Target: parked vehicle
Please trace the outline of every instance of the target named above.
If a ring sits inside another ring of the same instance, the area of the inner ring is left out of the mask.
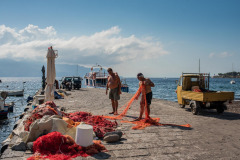
[[[81,88],[81,84],[82,78],[80,77],[72,77],[72,82],[71,80],[72,84],[72,89],[80,89]]]
[[[218,113],[223,113],[227,108],[225,104],[224,103],[228,101],[230,102],[235,99],[234,98],[234,92],[218,91],[213,91],[209,90],[209,84],[210,74],[208,73],[182,73],[182,75],[179,80],[178,83],[177,90],[176,90],[178,102],[181,108],[185,108],[185,105],[189,105],[191,108],[191,110],[194,115],[198,114],[201,109],[216,109]]]
[[[63,78],[59,81],[61,81],[60,88],[61,89],[65,89],[70,91],[72,88],[72,77],[61,77]]]

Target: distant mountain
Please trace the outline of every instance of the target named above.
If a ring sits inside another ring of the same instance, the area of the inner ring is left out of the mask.
[[[0,77],[41,77],[42,75],[41,69],[44,64],[46,70],[47,67],[47,65],[46,63],[42,63],[30,61],[22,62],[24,61],[16,61],[5,59],[0,59]],[[56,75],[57,77],[70,76],[79,76],[83,77],[84,75],[90,71],[90,68],[74,65],[60,64],[56,64]],[[77,73],[78,71],[78,75]]]

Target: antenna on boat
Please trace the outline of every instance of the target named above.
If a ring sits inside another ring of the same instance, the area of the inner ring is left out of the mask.
[[[77,72],[76,76],[78,76],[78,63],[77,66]]]
[[[200,57],[199,59],[199,74],[200,72]]]

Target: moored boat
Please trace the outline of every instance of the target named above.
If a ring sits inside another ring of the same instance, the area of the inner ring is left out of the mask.
[[[8,109],[6,110],[1,110],[0,113],[0,120],[7,119],[8,117]]]
[[[0,93],[3,92],[7,92],[8,93],[7,96],[23,96],[24,94],[24,90],[3,90],[5,91],[0,91]]]
[[[124,84],[122,79],[121,81],[121,91],[123,92],[127,92],[128,93],[129,92],[129,88],[126,82],[126,79],[124,79]]]
[[[231,84],[235,84],[236,83],[235,80],[231,80],[230,83]]]
[[[2,120],[3,119],[7,119],[8,117],[7,116],[9,111],[8,106],[5,105],[5,99],[0,99],[0,119]]]
[[[108,79],[108,73],[104,72],[101,65],[96,65],[91,68],[91,72],[85,74],[87,75],[84,76],[85,80],[85,85],[89,87],[106,87]],[[129,92],[129,89],[127,84],[126,83],[126,79],[123,84],[122,80],[121,83],[121,91],[124,92]]]
[[[8,114],[9,112],[13,112],[14,104],[15,103],[11,103],[9,104],[5,104],[4,106],[0,111],[0,120],[7,119],[8,118]]]
[[[95,65],[97,66],[92,66],[91,68],[91,72],[85,74],[87,75],[84,76],[85,80],[85,85],[89,87],[106,87],[107,83],[108,73],[105,73],[105,71],[103,71],[103,69],[101,65]]]

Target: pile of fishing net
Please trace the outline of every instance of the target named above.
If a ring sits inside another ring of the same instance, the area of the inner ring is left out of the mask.
[[[29,131],[30,127],[30,126],[34,121],[43,117],[42,115],[36,114],[32,114],[31,116],[26,119],[23,123],[24,125],[24,129],[25,131]]]
[[[46,115],[58,115],[62,116],[62,114],[57,108],[57,107],[53,101],[48,101],[42,104],[37,106],[37,108],[35,108],[32,112],[32,114],[36,114],[36,113],[43,116]]]
[[[82,147],[76,144],[74,140],[69,136],[60,134],[62,133],[56,132],[52,132],[48,134],[40,137],[33,143],[33,146],[34,156],[33,156],[27,159],[30,160],[44,159],[57,160],[64,160],[74,158],[80,156],[85,157],[96,154],[100,152],[102,152],[107,151],[105,147],[102,145],[100,141],[92,141],[95,142],[91,145],[87,147]]]
[[[103,137],[105,133],[115,131],[115,129],[117,126],[118,125],[116,121],[114,122],[112,122],[108,120],[101,116],[94,116],[90,113],[86,112],[75,112],[73,113],[69,113],[67,116],[67,117],[75,122],[83,122],[85,123],[93,126],[93,130],[95,133],[97,137],[101,138]]]
[[[58,111],[57,107],[53,101],[48,101],[43,104],[39,105],[33,110],[31,114],[26,120],[25,122],[24,120],[24,127],[25,131],[29,131],[29,128],[32,123],[37,119],[39,119],[46,115],[58,115],[62,116],[64,114],[59,111]]]

